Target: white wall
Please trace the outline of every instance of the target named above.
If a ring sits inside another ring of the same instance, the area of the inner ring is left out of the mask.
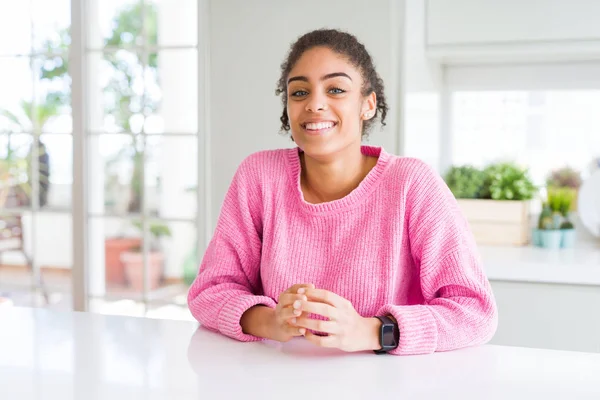
[[[373,57],[378,71],[386,84],[386,94],[391,109],[388,115],[388,127],[382,132],[376,129],[372,133],[370,143],[384,146],[388,151],[396,153],[397,147],[397,92],[399,73],[399,55],[398,28],[401,23],[399,2],[392,0],[367,1],[361,0],[306,0],[301,2],[276,0],[246,1],[237,0],[215,0],[210,2],[210,120],[212,181],[211,194],[213,228],[226,191],[237,167],[244,157],[258,150],[293,146],[289,138],[279,136],[279,118],[282,108],[280,99],[274,95],[275,85],[280,73],[280,66],[292,42],[301,35],[313,29],[324,27],[344,29],[356,35],[365,45]]]
[[[402,70],[397,71],[402,75],[403,107],[401,115],[403,126],[402,135],[404,155],[420,158],[435,168],[440,169],[441,125],[442,119],[441,106],[443,83],[442,67],[437,63],[428,59],[426,54],[425,39],[425,27],[426,9],[424,0],[405,0],[405,15],[404,38]]]

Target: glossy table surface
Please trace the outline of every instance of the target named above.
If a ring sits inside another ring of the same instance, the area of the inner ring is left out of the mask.
[[[9,307],[0,307],[0,400],[128,399],[388,399],[600,399],[600,354],[581,353],[494,346],[483,346],[432,355],[403,357],[365,353],[348,354],[333,350],[318,349],[300,338],[284,345],[272,342],[240,343],[205,330],[190,322],[159,320]]]

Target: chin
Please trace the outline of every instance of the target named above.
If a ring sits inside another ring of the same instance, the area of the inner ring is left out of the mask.
[[[343,143],[338,140],[322,141],[318,142],[311,140],[301,140],[300,142],[296,141],[297,145],[303,150],[306,155],[312,158],[325,159],[329,157],[338,153],[346,147],[347,147],[348,143]]]

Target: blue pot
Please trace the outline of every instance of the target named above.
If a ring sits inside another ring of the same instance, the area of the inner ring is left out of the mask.
[[[575,229],[564,229],[562,230],[561,231],[562,235],[561,236],[561,247],[564,248],[571,248],[574,246],[576,239],[576,233]]]
[[[541,245],[540,230],[536,228],[535,227],[532,231],[532,235],[531,240],[533,246],[540,247]]]
[[[540,243],[541,247],[551,249],[558,249],[561,247],[562,239],[562,234],[561,230],[542,230],[539,232],[540,238]]]

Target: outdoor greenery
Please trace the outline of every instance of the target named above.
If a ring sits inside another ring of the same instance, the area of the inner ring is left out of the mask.
[[[6,150],[0,153],[0,207],[7,206],[29,206],[31,202],[32,182],[32,161],[34,156],[38,158],[39,206],[45,205],[48,194],[50,170],[49,165],[49,157],[40,136],[46,129],[49,122],[69,108],[70,104],[70,78],[68,74],[68,57],[66,51],[70,42],[69,30],[65,29],[59,32],[56,38],[47,40],[43,45],[46,54],[30,61],[30,66],[39,82],[39,97],[34,100],[22,99],[16,109],[0,109],[0,118],[6,127],[5,132],[7,145]],[[33,140],[24,142],[22,133],[32,134]],[[62,87],[59,91],[54,87]]]

